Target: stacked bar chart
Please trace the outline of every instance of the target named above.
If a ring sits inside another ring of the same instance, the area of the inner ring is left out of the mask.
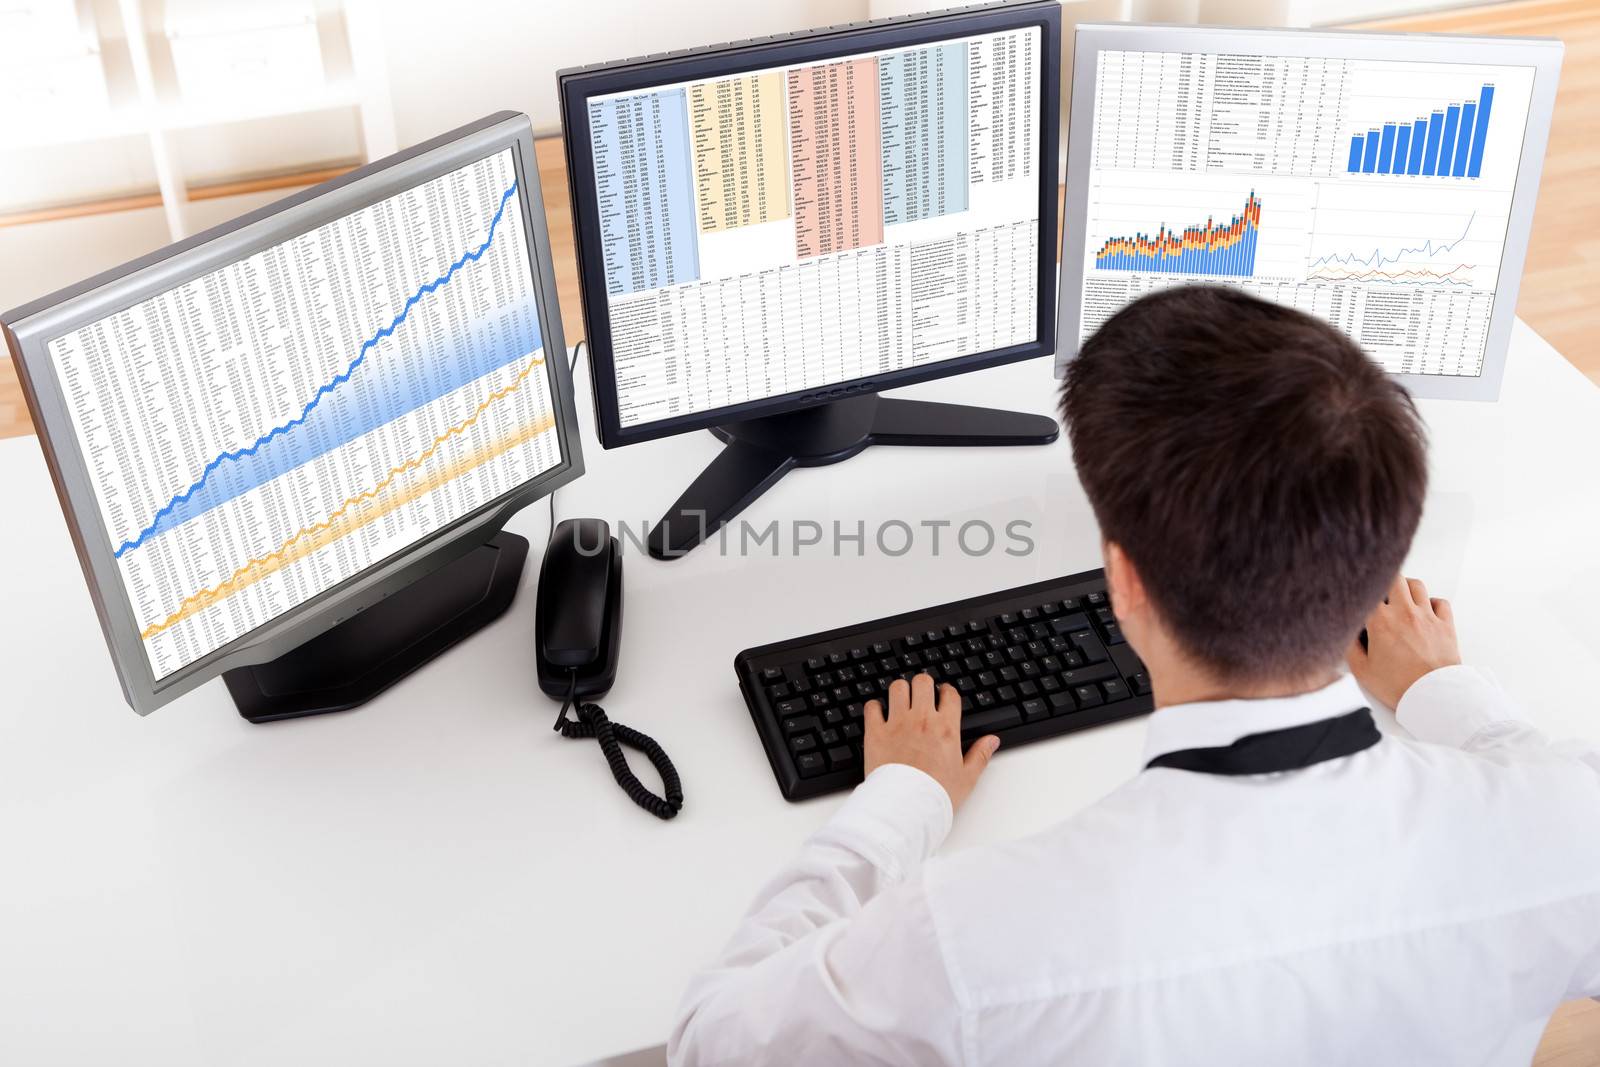
[[[1262,204],[1253,190],[1247,198],[1243,209],[1226,224],[1216,224],[1210,217],[1202,224],[1192,225],[1180,231],[1161,226],[1154,235],[1141,233],[1108,238],[1095,255],[1096,269],[1171,274],[1193,274],[1236,277],[1254,276]]]
[[[1387,122],[1351,138],[1346,169],[1348,174],[1369,174],[1478,179],[1481,174],[1494,94],[1493,84],[1484,84],[1476,101],[1453,103],[1410,121]]]

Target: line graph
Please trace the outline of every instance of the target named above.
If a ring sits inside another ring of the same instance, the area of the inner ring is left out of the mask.
[[[1307,265],[1307,279],[1327,281],[1371,281],[1412,282],[1467,286],[1472,285],[1471,273],[1476,263],[1460,262],[1447,266],[1438,258],[1447,256],[1468,240],[1477,216],[1475,209],[1470,214],[1458,237],[1438,242],[1429,237],[1420,243],[1387,252],[1381,247],[1374,247],[1370,253],[1336,252],[1313,259]],[[1449,257],[1460,260],[1460,255]]]
[[[517,392],[544,360],[537,357],[526,364],[509,384],[490,393],[474,410],[471,415],[437,435],[420,454],[390,469],[372,488],[348,497],[322,521],[301,528],[272,551],[241,564],[227,579],[185,597],[165,619],[150,624],[141,631],[141,639],[148,640],[215,603],[267,577],[278,570],[388,513],[554,426],[548,417],[501,438],[494,446],[479,450],[474,459],[461,459],[448,467],[448,478],[435,474],[424,482],[426,489],[413,488],[395,498],[350,520],[346,518],[351,509],[368,501],[376,501],[401,476],[423,466],[452,438],[465,434],[499,401]]]
[[[424,283],[410,295],[388,325],[380,328],[359,347],[357,354],[343,371],[319,387],[297,416],[273,428],[245,447],[220,453],[205,465],[197,479],[186,489],[176,494],[154,514],[149,523],[133,538],[124,540],[114,551],[114,557],[120,559],[124,554],[137,548],[164,529],[163,522],[169,520],[198,493],[204,490],[213,474],[226,463],[234,463],[253,456],[275,439],[281,438],[305,423],[323,399],[349,380],[365,361],[368,353],[406,321],[412,309],[425,297],[444,287],[467,263],[479,261],[491,246],[507,205],[519,187],[514,180],[503,193],[489,224],[485,239],[477,248],[465,252],[434,280]]]

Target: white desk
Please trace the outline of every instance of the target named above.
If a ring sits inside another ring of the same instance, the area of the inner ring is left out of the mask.
[[[662,1042],[687,975],[721,944],[760,882],[835,808],[836,798],[791,806],[780,799],[731,672],[740,648],[1098,565],[1097,534],[1062,441],[1048,448],[945,451],[877,448],[837,467],[793,473],[746,514],[759,527],[776,518],[876,524],[886,519],[1031,520],[1036,553],[970,558],[950,546],[933,562],[924,536],[909,555],[834,558],[824,545],[776,559],[723,557],[710,547],[668,564],[629,552],[622,675],[604,706],[665,744],[685,780],[687,808],[669,825],[638,812],[611,781],[596,745],[564,741],[549,730],[555,708],[536,688],[531,660],[537,546],[510,615],[367,706],[346,714],[254,727],[238,719],[219,681],[142,720],[124,706],[35,440],[0,441],[1,547],[6,609],[0,628],[0,1062],[189,1065],[574,1063]],[[1490,667],[1551,731],[1600,737],[1600,489],[1600,392],[1520,323],[1499,405],[1426,404],[1433,435],[1433,490],[1410,568],[1456,602],[1466,656]],[[950,847],[1028,833],[1074,812],[1134,772],[1143,725],[1137,721],[1003,752],[958,822]],[[654,518],[720,446],[705,432],[607,453],[594,444],[584,399],[587,476],[559,495],[559,512],[643,523]],[[1045,360],[918,387],[913,395],[1052,412],[1055,387]],[[510,527],[543,543],[544,506],[521,513]]]

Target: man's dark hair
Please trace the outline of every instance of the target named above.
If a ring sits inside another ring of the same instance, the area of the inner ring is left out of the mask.
[[[1069,367],[1060,398],[1077,469],[1105,539],[1118,544],[1137,568],[1152,602],[1184,652],[1224,681],[1284,681],[1336,664],[1397,571],[1420,519],[1426,484],[1425,431],[1409,396],[1344,334],[1308,315],[1220,287],[1182,287],[1151,294],[1121,309],[1089,339]]]

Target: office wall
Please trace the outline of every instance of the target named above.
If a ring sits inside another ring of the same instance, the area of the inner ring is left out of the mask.
[[[411,143],[500,107],[529,113],[536,130],[554,133],[559,127],[554,72],[569,66],[866,18],[867,0],[535,0],[473,0],[443,7],[433,0],[393,0],[383,5],[379,36],[387,61],[397,137],[401,144]],[[439,18],[441,9],[460,13],[457,17]]]

